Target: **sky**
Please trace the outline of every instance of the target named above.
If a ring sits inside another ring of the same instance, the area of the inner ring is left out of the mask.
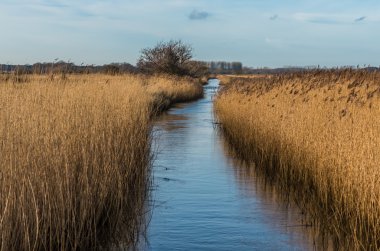
[[[77,64],[95,64],[100,65],[113,62],[127,62],[135,65],[142,48],[153,47],[157,42],[180,39],[193,47],[195,60],[208,60],[241,61],[245,66],[256,67],[311,66],[319,65],[328,67],[354,65],[380,66],[380,0],[222,0],[68,0],[64,1],[52,0],[0,0],[0,63],[19,64],[32,64],[36,62],[51,62],[55,59],[73,62]]]

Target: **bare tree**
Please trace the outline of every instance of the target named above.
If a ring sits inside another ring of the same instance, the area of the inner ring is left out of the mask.
[[[180,40],[172,40],[168,42],[159,42],[155,47],[151,48],[146,48],[141,51],[141,55],[138,61],[137,65],[140,70],[150,73],[165,73],[179,75],[190,75],[189,67],[189,63],[192,58],[192,46],[185,44]]]

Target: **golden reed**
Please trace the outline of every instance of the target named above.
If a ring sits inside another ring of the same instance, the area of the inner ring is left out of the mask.
[[[8,76],[1,76],[0,89],[0,250],[85,250],[106,249],[119,246],[127,247],[136,243],[144,220],[144,212],[150,184],[152,114],[156,113],[162,102],[184,101],[202,96],[202,87],[188,80],[171,77],[128,75],[115,76],[93,75],[48,76],[23,76],[23,81],[16,81]]]
[[[333,240],[335,250],[380,250],[380,89],[380,73],[361,70],[322,70],[302,73],[279,75],[251,78],[229,78],[215,102],[215,112],[225,136],[243,158],[255,162],[258,169],[290,195],[312,220],[318,219],[318,224],[322,231],[329,234]]]

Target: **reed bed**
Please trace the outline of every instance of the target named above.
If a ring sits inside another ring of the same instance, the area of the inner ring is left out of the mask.
[[[274,76],[262,78],[244,79],[230,79],[230,84],[221,90],[215,102],[215,112],[225,136],[242,158],[255,162],[257,169],[276,184],[306,212],[310,221],[316,224],[321,232],[331,237],[336,250],[380,250],[380,244],[380,111],[380,73],[361,70],[321,70],[309,72]]]
[[[235,75],[223,74],[221,75],[217,75],[217,79],[220,81],[220,85],[227,85],[232,83],[236,81],[237,80],[249,80],[256,79],[269,78],[273,76],[269,74],[243,74]]]
[[[166,76],[166,77],[156,80],[154,85],[148,85],[147,90],[154,98],[156,100],[155,111],[159,113],[169,108],[173,104],[175,103],[191,101],[203,97],[203,88],[201,84],[197,81],[191,78],[171,76]],[[167,81],[168,78],[172,81]]]
[[[183,93],[193,89],[198,90],[199,86],[188,80],[169,77],[128,75],[118,76],[94,75],[46,76],[30,75],[22,77],[24,81],[16,81],[8,76],[0,78],[0,235],[0,250],[97,250],[133,246],[138,240],[139,233],[144,226],[145,205],[149,194],[151,159],[151,118],[163,101],[188,100],[197,98],[202,94],[197,92]],[[167,88],[165,99],[158,95],[159,87]]]

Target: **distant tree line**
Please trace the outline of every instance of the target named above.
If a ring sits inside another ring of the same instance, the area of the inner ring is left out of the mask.
[[[239,74],[243,73],[243,64],[240,62],[230,62],[220,61],[214,62],[216,61],[212,61],[210,62],[206,62],[206,64],[209,69],[210,73],[215,74]]]
[[[207,62],[201,61],[189,60],[182,66],[185,69],[175,69],[174,72],[178,71],[177,74],[172,72],[170,69],[163,69],[147,68],[138,64],[137,66],[127,63],[114,63],[102,65],[75,65],[74,63],[61,61],[52,62],[36,63],[32,65],[22,65],[0,64],[0,73],[14,73],[18,75],[23,74],[81,74],[100,73],[113,75],[129,73],[163,73],[185,75],[196,77],[206,76],[210,74],[277,74],[293,72],[300,72],[318,69],[329,69],[325,67],[321,68],[317,66],[298,67],[296,66],[286,66],[279,68],[275,68],[263,67],[257,68],[243,67],[240,62],[227,62],[223,61],[213,62]],[[338,67],[338,69],[364,69],[370,71],[380,71],[380,67],[366,66],[361,67],[357,66],[346,66]]]
[[[98,73],[113,74],[111,75],[126,73],[138,73],[138,68],[128,63],[115,63],[107,64],[99,66],[95,65],[76,65],[71,62],[58,61],[56,62],[52,62],[36,63],[32,65],[20,65],[0,64],[0,72],[5,73],[30,74],[57,74],[61,73],[72,74],[81,74]]]
[[[243,73],[243,66],[241,62],[227,62],[223,61],[213,62],[206,62],[193,60],[193,48],[189,45],[184,43],[180,40],[170,40],[170,41],[157,43],[154,47],[142,49],[136,66],[126,63],[113,63],[100,66],[94,65],[76,65],[71,62],[59,61],[56,59],[52,62],[36,63],[32,65],[10,65],[0,64],[0,72],[4,73],[15,73],[16,75],[27,74],[62,74],[63,78],[67,74],[78,74],[101,73],[114,75],[127,73],[166,74],[184,76],[188,76],[196,78],[201,78],[209,76],[209,74],[239,74]]]
[[[279,74],[286,73],[299,72],[303,72],[321,69],[327,70],[328,69],[361,69],[369,71],[380,71],[380,67],[367,66],[367,65],[361,67],[359,65],[355,66],[345,66],[329,68],[325,67],[315,66],[303,66],[305,67],[297,66],[286,66],[279,68],[274,68],[264,67],[256,68],[244,67],[242,73],[245,74]]]

